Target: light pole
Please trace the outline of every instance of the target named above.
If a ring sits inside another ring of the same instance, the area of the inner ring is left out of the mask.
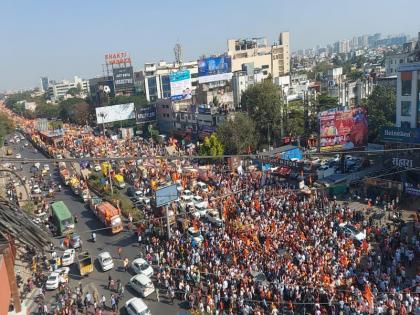
[[[108,179],[110,184],[110,187],[111,195],[113,195],[113,187],[111,175],[111,171],[110,166],[111,164],[108,158],[108,152],[107,139],[105,131],[105,117],[108,115],[102,112],[101,114],[100,112],[100,117],[102,118],[103,134],[105,142],[105,156],[108,160],[107,161],[108,165],[107,166]]]

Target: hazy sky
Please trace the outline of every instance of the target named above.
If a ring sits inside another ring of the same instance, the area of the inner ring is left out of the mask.
[[[196,60],[200,55],[224,52],[227,38],[266,36],[270,42],[276,40],[280,31],[289,31],[292,50],[314,47],[318,44],[327,44],[336,40],[369,33],[395,34],[402,33],[413,35],[420,31],[420,0],[346,0],[303,0],[214,0],[210,1],[176,0],[155,1],[145,0],[75,0],[69,1],[47,0],[0,0],[0,91],[39,86],[39,77],[45,75],[54,80],[71,79],[75,74],[87,79],[101,74],[104,54],[108,52],[128,51],[131,55],[135,69],[142,69],[144,63],[162,60],[173,61],[173,46],[178,40],[183,44],[184,60]]]

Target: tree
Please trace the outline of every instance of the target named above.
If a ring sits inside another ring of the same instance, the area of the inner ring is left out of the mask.
[[[368,115],[368,127],[369,129],[368,138],[370,142],[379,141],[380,132],[381,128],[387,126],[392,126],[395,124],[396,108],[396,93],[395,88],[391,87],[376,86],[371,94],[368,98],[365,105]]]
[[[249,149],[253,150],[257,147],[258,141],[258,134],[255,127],[253,120],[249,117],[247,113],[241,112],[237,112],[232,119],[227,119],[218,127],[216,132],[218,137],[222,143],[225,149],[226,153],[231,154],[244,154],[248,153]]]
[[[224,152],[224,149],[222,144],[215,133],[214,133],[209,137],[205,137],[203,144],[199,146],[199,155],[206,156],[210,156],[215,157],[222,156]]]
[[[56,118],[59,116],[60,112],[60,108],[58,105],[42,103],[40,104],[37,103],[37,105],[35,111],[35,116],[38,118]]]
[[[137,107],[143,107],[148,105],[148,102],[145,96],[141,95],[137,96],[116,96],[110,100],[109,105],[125,104],[130,103],[135,103],[133,104]]]
[[[2,113],[0,113],[0,147],[3,145],[5,136],[13,132],[15,127],[13,121],[9,119],[10,118],[6,115]]]
[[[87,123],[91,123],[93,120],[93,112],[92,108],[84,99],[78,98],[71,98],[61,102],[59,105],[60,107],[60,112],[59,114],[60,118],[66,121],[78,124],[83,125]]]
[[[338,106],[338,98],[336,97],[332,97],[327,94],[323,94],[325,93],[321,94],[320,94],[317,100],[319,105],[319,110],[320,112],[335,108]]]
[[[242,107],[248,114],[255,124],[258,132],[260,141],[267,144],[273,136],[283,136],[282,132],[283,123],[282,118],[283,102],[281,97],[279,88],[273,84],[271,80],[266,80],[248,88],[243,94],[241,100]]]

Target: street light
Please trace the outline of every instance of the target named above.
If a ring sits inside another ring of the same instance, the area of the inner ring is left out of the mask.
[[[102,118],[103,134],[105,142],[105,152],[106,156],[104,157],[108,158],[108,152],[107,139],[105,131],[105,119],[107,116],[107,114],[103,112],[102,112],[98,115]],[[107,166],[108,178],[110,185],[111,195],[113,195],[113,186],[112,182],[111,173],[110,167]],[[108,160],[107,162],[109,166],[111,165],[110,161]]]

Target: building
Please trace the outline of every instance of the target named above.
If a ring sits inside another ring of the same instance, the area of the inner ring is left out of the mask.
[[[60,82],[50,82],[47,93],[49,98],[54,101],[58,101],[65,98],[69,89],[74,88],[79,88],[81,89],[81,93],[85,95],[88,95],[90,90],[89,82],[88,80],[84,80],[76,76],[75,76],[73,82],[64,80]]]
[[[397,78],[396,113],[396,126],[404,128],[420,128],[420,108],[419,104],[420,80],[420,59],[419,62],[408,63],[399,65]]]
[[[42,92],[47,92],[48,90],[49,85],[49,81],[48,77],[42,77],[40,78],[41,84],[40,88]]]
[[[235,108],[241,108],[241,100],[242,94],[248,87],[260,82],[263,80],[264,76],[260,69],[252,70],[248,67],[244,67],[244,70],[240,71],[234,72],[232,78],[232,83],[233,101]]]
[[[398,68],[400,64],[404,64],[412,62],[415,58],[414,53],[419,46],[420,40],[420,33],[419,31],[417,41],[413,41],[409,42],[403,44],[402,52],[401,53],[389,55],[385,57],[385,72],[386,76],[396,76],[398,72]]]
[[[180,65],[176,63],[168,63],[164,61],[161,61],[157,63],[146,63],[144,66],[144,89],[146,97],[149,102],[156,102],[156,100],[170,98],[171,94],[170,85],[170,79],[169,77],[170,73],[178,71],[182,68],[182,69],[189,70],[191,75],[192,91],[193,97],[198,83],[198,66],[197,61],[187,62]]]
[[[22,101],[24,105],[25,110],[33,112],[35,111],[37,106],[36,102],[29,102],[25,100],[26,101]]]
[[[273,78],[281,76],[288,75],[290,71],[290,57],[289,36],[289,32],[280,32],[278,43],[274,43],[273,45],[269,45],[267,39],[263,37],[242,39],[230,39],[227,41],[228,49],[227,53],[232,59],[232,72],[242,71],[244,64],[252,65],[254,69],[261,69],[264,76],[267,77],[271,74]]]

